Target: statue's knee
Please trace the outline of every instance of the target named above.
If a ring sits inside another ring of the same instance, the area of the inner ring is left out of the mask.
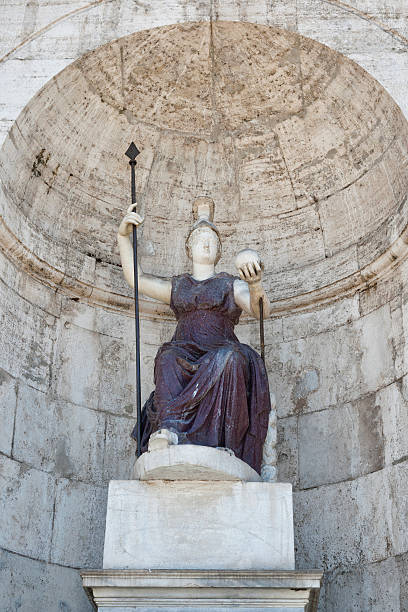
[[[247,361],[245,355],[240,351],[238,347],[233,347],[228,349],[227,348],[227,352],[228,362],[231,364],[235,367],[240,368],[245,368],[247,364]]]
[[[156,368],[162,369],[163,368],[167,369],[173,367],[174,367],[176,360],[176,356],[173,350],[163,350],[156,358]]]

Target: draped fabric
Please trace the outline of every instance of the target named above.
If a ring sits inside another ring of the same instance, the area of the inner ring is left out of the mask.
[[[221,273],[200,282],[187,273],[172,279],[171,307],[175,314],[178,322],[174,337],[159,349],[155,361],[154,379],[155,389],[145,404],[142,414],[142,452],[146,451],[150,434],[164,427],[177,433],[180,444],[193,444],[228,448],[257,471],[261,470],[262,450],[267,431],[270,408],[270,400],[267,376],[263,360],[252,348],[239,342],[234,333],[234,327],[238,322],[241,312],[234,300],[233,285],[236,278],[226,273]],[[136,439],[136,427],[131,434]]]

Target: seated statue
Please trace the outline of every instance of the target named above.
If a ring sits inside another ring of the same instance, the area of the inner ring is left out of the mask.
[[[139,291],[145,295],[170,305],[177,319],[177,327],[172,339],[160,348],[155,358],[154,377],[155,388],[145,404],[142,413],[142,452],[146,451],[150,435],[159,430],[166,430],[177,434],[179,444],[193,444],[230,449],[234,454],[260,473],[262,460],[262,450],[268,427],[268,420],[271,407],[266,369],[260,355],[248,345],[240,343],[233,331],[243,310],[252,316],[259,318],[259,299],[262,298],[265,316],[269,315],[270,304],[261,284],[263,266],[257,253],[249,249],[240,252],[236,262],[240,278],[221,272],[215,273],[215,266],[221,257],[221,241],[219,233],[213,222],[213,202],[207,198],[198,198],[195,202],[195,222],[186,240],[187,253],[193,264],[192,274],[186,273],[168,279],[146,274],[139,268]],[[118,240],[123,271],[126,281],[133,287],[133,254],[129,237],[133,225],[139,226],[144,220],[134,209],[134,204],[128,210],[119,227]]]

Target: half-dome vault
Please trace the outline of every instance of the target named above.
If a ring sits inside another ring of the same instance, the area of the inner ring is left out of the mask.
[[[58,74],[34,97],[17,120],[4,147],[2,177],[7,201],[4,223],[27,245],[22,235],[37,235],[35,254],[43,263],[30,262],[31,271],[58,285],[60,280],[85,299],[92,293],[95,299],[113,307],[128,308],[128,292],[120,275],[115,237],[117,225],[128,201],[128,167],[123,153],[133,138],[142,152],[138,159],[137,193],[146,217],[143,264],[148,271],[169,275],[188,265],[183,245],[191,220],[191,202],[198,195],[209,195],[216,203],[215,220],[224,236],[224,257],[220,265],[228,269],[234,251],[249,244],[259,246],[265,261],[270,291],[277,310],[326,299],[334,293],[358,286],[366,277],[366,267],[387,250],[403,231],[408,175],[407,165],[408,127],[399,109],[382,87],[356,64],[323,45],[290,32],[248,23],[218,22],[177,25],[142,31],[94,50]]]

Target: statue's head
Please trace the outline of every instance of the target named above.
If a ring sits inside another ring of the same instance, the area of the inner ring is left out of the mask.
[[[186,251],[189,258],[195,262],[206,264],[217,264],[221,256],[222,249],[220,236],[216,227],[213,223],[214,203],[210,198],[204,197],[200,197],[195,200],[193,204],[193,213],[196,220],[186,240]]]

